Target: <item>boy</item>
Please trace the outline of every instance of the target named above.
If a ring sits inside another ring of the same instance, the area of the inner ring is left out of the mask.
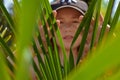
[[[53,13],[55,17],[57,20],[57,22],[59,29],[60,30],[63,41],[65,48],[67,56],[68,58],[69,56],[70,50],[70,46],[76,31],[77,31],[78,28],[80,23],[81,22],[84,15],[88,8],[88,6],[84,1],[78,0],[59,0],[61,1],[57,1],[52,4],[51,3],[52,10],[53,8]],[[86,41],[82,57],[84,57],[89,50],[91,38],[92,38],[92,34],[94,21],[92,19],[88,35]],[[80,42],[81,44],[82,36],[84,31],[83,29],[79,36],[72,48],[74,60],[74,63],[76,63],[78,54],[78,49],[80,46]],[[59,42],[57,38],[57,35],[56,37],[57,41],[57,45],[60,58],[62,64],[63,66],[63,58],[62,49]],[[45,39],[43,29],[41,26],[39,27],[42,38],[43,41],[46,42]],[[102,16],[100,19],[100,23],[102,24],[103,18],[102,20]],[[99,31],[100,32],[99,30],[97,34],[99,35]]]
[[[58,26],[61,33],[61,34],[65,48],[67,56],[68,58],[69,56],[70,50],[70,46],[76,31],[77,31],[78,28],[81,21],[83,17],[83,16],[87,10],[88,7],[86,3],[82,1],[72,0],[60,0],[62,1],[58,1],[57,3],[52,4],[53,11],[54,9],[56,12],[56,16],[55,16],[57,20]],[[82,33],[83,33],[82,31],[75,43],[73,47],[72,48],[74,60],[75,64],[77,59],[78,53],[78,49],[80,45],[82,38]],[[62,50],[60,46],[59,42],[57,39],[57,44],[60,58],[62,65],[63,63],[63,57]]]
[[[80,23],[82,20],[88,8],[88,6],[84,1],[78,0],[59,0],[61,1],[57,1],[52,4],[51,5],[51,6],[53,10],[54,17],[56,18],[59,29],[62,37],[66,52],[67,57],[69,57],[70,50],[70,46],[76,31],[77,31],[78,28]],[[82,58],[84,58],[88,52],[90,47],[90,43],[92,36],[93,28],[94,20],[92,20],[91,23],[88,35],[86,41],[85,46],[83,52]],[[80,46],[80,45],[82,38],[84,30],[85,29],[83,29],[80,34],[78,38],[74,44],[72,48],[74,60],[74,63],[76,63],[78,54],[78,49]],[[62,49],[59,42],[58,38],[57,37],[59,36],[56,36],[58,50],[62,66],[64,61],[63,56]],[[46,41],[42,25],[40,23],[39,26],[40,24],[39,28],[40,32],[44,45],[46,44]],[[100,32],[100,27],[98,29],[96,41],[96,43]],[[99,19],[100,23],[99,26],[102,24],[103,20],[102,16],[100,16],[100,21]],[[37,57],[34,57],[35,62],[38,64]],[[37,46],[40,50],[40,46],[38,45]],[[35,43],[38,44],[38,43],[39,42]]]

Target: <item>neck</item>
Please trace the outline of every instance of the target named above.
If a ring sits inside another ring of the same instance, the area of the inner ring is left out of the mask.
[[[75,49],[72,49],[72,51],[74,59],[74,63],[76,63],[78,54],[78,52],[77,48],[73,48]],[[63,54],[63,50],[60,48],[58,49],[59,53],[60,59],[62,66],[63,64],[64,58]],[[69,59],[70,49],[66,49],[65,48],[66,52],[67,59]]]

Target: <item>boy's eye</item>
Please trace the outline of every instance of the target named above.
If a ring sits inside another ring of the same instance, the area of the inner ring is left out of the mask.
[[[79,21],[72,21],[72,23],[79,23]]]
[[[65,22],[61,21],[60,20],[60,24],[63,24]]]

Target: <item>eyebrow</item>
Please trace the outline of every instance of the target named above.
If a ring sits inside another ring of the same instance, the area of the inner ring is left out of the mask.
[[[70,18],[79,18],[80,14],[78,17],[78,15],[74,15]],[[59,17],[55,17],[58,19],[63,19],[65,18]]]
[[[62,19],[64,18],[58,17],[58,19]]]
[[[78,18],[80,17],[74,16],[71,18]]]
[[[73,15],[72,19],[73,18],[79,18],[82,14],[81,13],[79,14]]]
[[[76,20],[80,18],[76,16],[75,16],[74,17],[70,17],[74,20]],[[59,17],[56,19],[64,20],[64,18]]]

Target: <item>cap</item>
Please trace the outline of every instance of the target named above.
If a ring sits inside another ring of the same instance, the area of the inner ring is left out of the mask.
[[[51,3],[51,6],[53,10],[57,10],[68,7],[75,9],[82,13],[84,15],[88,8],[88,6],[86,2],[79,0],[61,0]]]

